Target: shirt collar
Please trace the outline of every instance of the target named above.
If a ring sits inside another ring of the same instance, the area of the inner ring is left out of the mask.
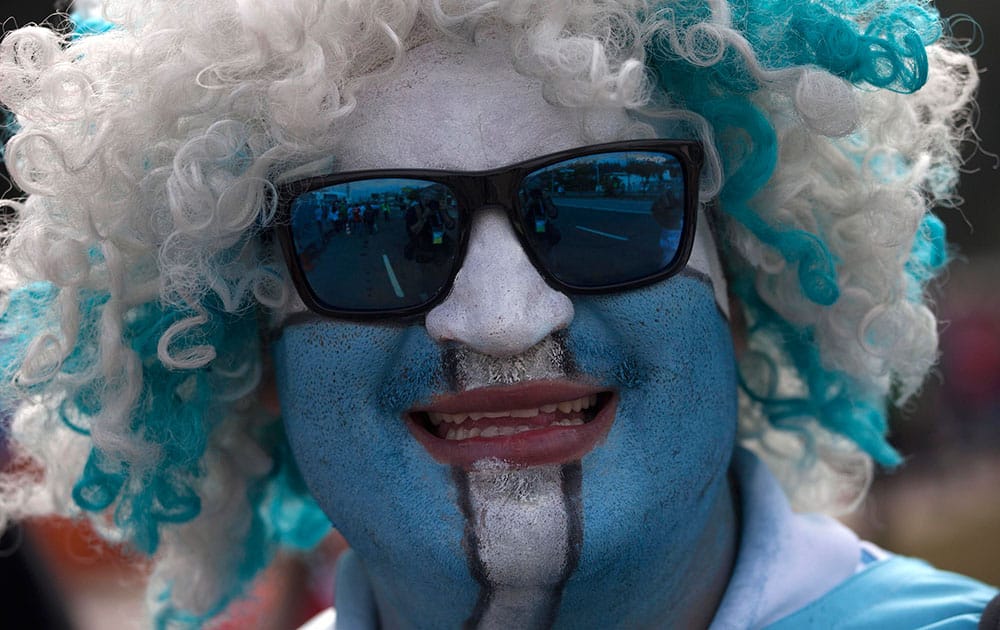
[[[733,575],[709,630],[728,630],[762,628],[818,599],[855,572],[861,557],[860,541],[854,533],[832,518],[816,514],[797,514],[792,511],[784,493],[766,466],[749,451],[738,449],[733,464],[742,506],[740,543]]]

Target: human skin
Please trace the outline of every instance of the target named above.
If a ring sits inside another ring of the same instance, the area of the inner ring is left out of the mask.
[[[603,296],[566,296],[549,287],[528,260],[503,212],[483,207],[475,217],[467,256],[450,295],[421,321],[366,323],[328,320],[301,313],[288,318],[273,349],[280,404],[294,456],[313,495],[350,544],[370,582],[384,627],[456,628],[469,621],[482,627],[707,627],[732,570],[737,524],[728,472],[736,432],[736,378],[730,333],[702,250],[683,273],[647,288]],[[498,42],[485,41],[477,49],[435,42],[414,50],[402,76],[384,80],[363,93],[341,144],[332,148],[339,170],[394,167],[483,170],[595,141],[583,136],[577,115],[544,102],[538,82],[515,74]],[[414,436],[406,415],[458,392],[523,391],[525,382],[538,388],[583,387],[605,392],[618,402],[608,433],[580,458],[532,466],[503,462],[503,456],[463,467],[440,462]],[[621,115],[611,112],[588,122],[609,140],[628,137]]]

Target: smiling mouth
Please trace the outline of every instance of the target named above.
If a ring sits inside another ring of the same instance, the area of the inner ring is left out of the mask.
[[[428,412],[424,414],[430,425],[424,424],[425,428],[438,436],[447,440],[461,440],[479,437],[486,438],[501,437],[559,426],[580,426],[593,420],[598,409],[598,393],[573,400],[547,404],[531,409],[525,409],[501,411],[465,412],[452,414],[436,412]]]
[[[437,461],[468,468],[481,459],[497,459],[521,466],[563,463],[579,459],[605,437],[614,419],[617,397],[616,393],[564,381],[547,381],[486,388],[437,398],[431,405],[411,409],[403,416],[412,434]]]

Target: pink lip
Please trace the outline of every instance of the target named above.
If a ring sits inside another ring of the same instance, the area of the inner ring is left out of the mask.
[[[614,420],[617,404],[617,394],[611,390],[567,381],[533,381],[516,385],[491,387],[437,397],[431,404],[416,406],[404,414],[404,419],[411,433],[438,462],[470,469],[476,461],[488,458],[497,459],[519,466],[528,466],[563,463],[579,460],[606,436]],[[455,413],[476,411],[489,412],[540,407],[544,405],[581,398],[593,394],[603,394],[606,399],[596,415],[591,421],[579,426],[554,426],[512,435],[487,438],[478,437],[461,440],[446,440],[431,433],[413,418],[413,414],[422,412]]]

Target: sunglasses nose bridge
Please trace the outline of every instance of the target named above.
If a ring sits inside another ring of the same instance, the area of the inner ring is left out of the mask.
[[[496,177],[488,177],[483,179],[483,188],[482,192],[483,206],[497,206],[501,205],[501,198],[502,194],[500,182]]]
[[[475,215],[485,211],[496,210],[506,214],[515,232],[520,232],[514,210],[516,203],[515,197],[516,193],[513,184],[514,180],[509,173],[496,173],[477,176],[478,189],[476,193],[475,204],[471,209]]]
[[[567,327],[573,316],[573,305],[567,296],[549,287],[532,263],[518,238],[500,215],[505,213],[502,205],[483,205],[476,209],[466,255],[448,296],[427,314],[425,325],[432,338],[439,342],[457,342],[483,354],[500,357],[515,356],[524,352],[555,331]]]

